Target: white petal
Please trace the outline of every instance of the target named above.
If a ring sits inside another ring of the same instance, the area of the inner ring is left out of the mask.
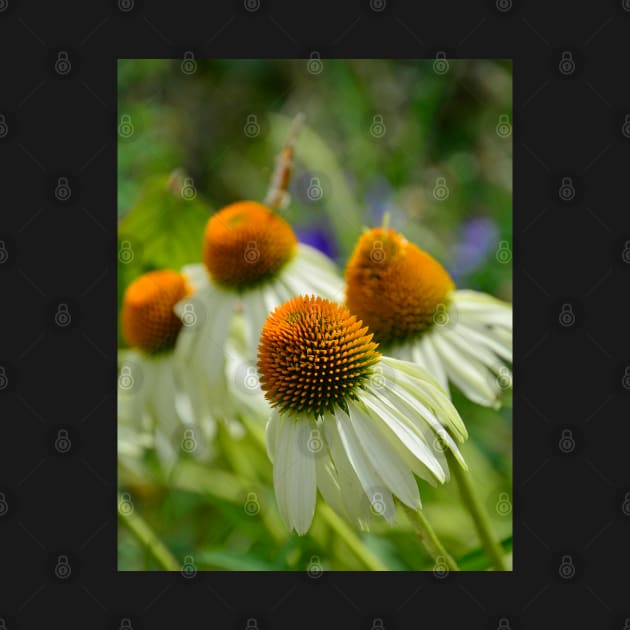
[[[397,413],[395,407],[382,398],[367,391],[362,399],[367,408],[380,418],[388,427],[400,442],[411,452],[415,459],[423,464],[439,482],[444,483],[446,476],[444,467],[438,460],[423,434],[418,427],[402,414]]]
[[[274,473],[274,484],[279,510],[290,529],[295,529],[298,534],[302,535],[308,531],[314,514],[316,495],[316,484],[315,461],[314,455],[308,451],[306,440],[310,434],[310,422],[306,419],[283,418],[279,429],[278,446],[275,454]]]
[[[399,402],[393,404],[403,404],[410,419],[419,421],[420,428],[428,424],[434,432],[456,448],[451,436],[444,431],[444,427],[448,428],[459,441],[463,442],[468,436],[467,430],[457,410],[452,403],[441,390],[436,389],[432,392],[428,383],[424,382],[418,378],[414,378],[414,374],[398,373],[391,385],[391,396],[398,398]],[[419,371],[417,366],[412,366]]]
[[[338,412],[335,417],[338,434],[347,456],[368,498],[371,505],[389,521],[393,522],[395,515],[394,505],[390,493],[386,490],[384,482],[366,455],[350,425],[350,418],[344,412]]]
[[[349,516],[346,510],[340,483],[338,479],[337,472],[331,458],[327,453],[316,457],[316,468],[317,486],[324,500],[338,515],[347,520],[352,520]]]
[[[452,296],[454,305],[459,316],[473,317],[475,319],[489,325],[501,326],[512,329],[513,325],[512,306],[487,294],[475,291],[465,290],[458,290],[453,292]]]
[[[433,414],[427,414],[423,411],[421,416],[415,410],[418,405],[418,398],[415,392],[410,395],[407,387],[399,384],[398,390],[392,396],[394,407],[400,410],[400,414],[406,417],[413,422],[417,430],[423,434],[437,459],[446,473],[445,482],[450,478],[448,464],[444,455],[444,449],[448,448],[463,468],[468,468],[457,445],[450,434],[435,417]],[[464,438],[460,434],[456,433],[461,442]]]
[[[206,267],[202,264],[189,264],[182,267],[181,271],[191,288],[196,291],[209,285],[210,281]]]
[[[154,436],[154,444],[157,455],[161,465],[165,473],[169,474],[172,470],[178,458],[178,449],[173,444],[171,437],[166,435],[157,429]]]
[[[460,321],[455,325],[455,330],[462,336],[468,339],[477,346],[485,347],[501,358],[510,362],[512,361],[512,353],[511,334],[510,340],[507,344],[489,331],[486,333],[464,323]]]
[[[494,407],[498,406],[497,399],[500,387],[495,382],[495,388],[490,384],[486,375],[482,370],[484,369],[473,357],[454,345],[451,340],[444,335],[434,335],[432,341],[436,349],[443,361],[450,379],[454,382],[469,399],[481,405]]]
[[[243,316],[246,322],[247,338],[247,347],[246,351],[248,359],[253,360],[257,355],[259,342],[263,327],[268,315],[268,310],[265,302],[264,287],[260,287],[248,291],[242,296],[243,306]]]
[[[412,474],[393,447],[389,443],[386,436],[379,429],[380,420],[369,416],[366,410],[362,409],[360,404],[351,401],[348,405],[350,424],[371,464],[393,494],[410,507],[417,508],[421,505],[417,485]]]
[[[360,526],[370,521],[370,507],[360,481],[353,468],[347,456],[337,430],[336,421],[333,414],[326,414],[323,419],[322,426],[327,445],[331,455],[345,510],[352,522]]]
[[[268,456],[271,462],[274,463],[275,454],[278,448],[278,441],[280,432],[279,429],[282,422],[277,411],[274,409],[271,413],[270,417],[266,425],[265,435],[266,447]]]
[[[387,396],[402,399],[408,408],[407,414],[414,422],[418,420],[423,424],[428,424],[437,434],[442,435],[444,426],[450,428],[458,439],[462,441],[467,438],[467,430],[456,409],[442,389],[437,386],[433,380],[429,381],[423,380],[421,375],[427,373],[414,364],[406,363],[408,372],[399,371],[387,379],[388,385]],[[400,366],[406,362],[397,362]],[[388,357],[381,360],[386,361]]]
[[[441,361],[431,342],[431,334],[426,334],[415,347],[416,351],[420,350],[424,359],[425,363],[424,367],[441,386],[447,395],[449,395],[448,379]],[[419,357],[414,353],[414,361],[420,364]]]

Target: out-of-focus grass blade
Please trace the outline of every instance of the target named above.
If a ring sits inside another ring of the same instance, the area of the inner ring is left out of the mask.
[[[457,560],[459,566],[461,571],[481,571],[489,569],[490,563],[484,551],[481,547],[469,552]],[[506,555],[512,551],[513,537],[509,536],[500,541],[501,547]]]
[[[308,126],[308,119],[300,131],[296,144],[296,162],[302,162],[310,170],[326,179],[329,189],[324,191],[323,206],[327,212],[341,248],[341,258],[347,259],[363,226],[362,214],[358,204],[345,179],[342,167],[335,155],[322,138]],[[278,114],[270,114],[271,138],[275,146],[281,147],[286,141],[292,121],[289,117]]]

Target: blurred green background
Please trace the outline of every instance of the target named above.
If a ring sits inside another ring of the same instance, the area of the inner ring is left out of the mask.
[[[211,212],[240,199],[262,200],[293,115],[303,111],[307,119],[298,139],[289,204],[282,212],[303,241],[320,248],[343,267],[363,227],[380,224],[384,211],[390,214],[390,225],[443,262],[460,288],[476,288],[511,302],[512,170],[512,66],[507,60],[448,60],[446,68],[430,60],[325,60],[314,66],[307,60],[120,60],[118,67],[119,144],[118,148],[119,300],[127,284],[144,271],[200,261],[202,230]],[[119,469],[119,488],[133,497],[134,512],[182,563],[188,554],[199,570],[305,570],[314,563],[326,570],[362,570],[368,568],[352,548],[360,543],[383,568],[394,570],[433,569],[433,562],[402,516],[396,528],[375,520],[371,533],[343,533],[323,511],[318,513],[308,536],[288,535],[279,521],[270,484],[271,466],[259,445],[250,435],[237,443],[220,433],[218,457],[207,465],[183,455],[173,474],[165,478],[150,452],[134,471]],[[511,549],[512,423],[510,392],[498,412],[473,405],[455,392],[454,399],[471,435],[463,450],[498,537]],[[436,489],[421,485],[424,510],[448,549],[466,569],[487,569],[489,565],[453,482]],[[159,567],[126,527],[119,527],[119,570],[151,570]],[[253,492],[260,510],[246,508]],[[182,181],[190,193],[185,200],[180,193]],[[179,168],[177,180],[168,177]]]

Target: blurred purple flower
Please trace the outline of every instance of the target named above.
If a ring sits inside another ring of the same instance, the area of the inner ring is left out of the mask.
[[[449,271],[456,282],[479,268],[496,249],[499,233],[496,223],[491,219],[483,217],[477,217],[462,223],[459,239],[453,249],[452,260]]]
[[[336,240],[333,233],[327,225],[311,225],[295,228],[295,232],[299,241],[315,248],[322,252],[332,259],[337,261],[338,249]]]

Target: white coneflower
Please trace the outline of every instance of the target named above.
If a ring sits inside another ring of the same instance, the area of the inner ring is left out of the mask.
[[[271,310],[293,296],[303,293],[316,293],[335,299],[343,299],[343,283],[332,261],[312,247],[299,243],[291,227],[283,218],[263,205],[254,201],[241,201],[225,207],[210,218],[206,227],[203,249],[204,264],[186,266],[183,270],[195,290],[194,294],[178,303],[175,309],[187,329],[183,335],[184,358],[197,383],[190,383],[196,413],[229,416],[233,415],[233,400],[226,396],[227,383],[225,359],[225,346],[234,317],[242,318],[245,328],[244,361],[254,361],[258,342],[264,321]]]
[[[178,384],[176,348],[182,323],[172,310],[175,304],[191,292],[182,274],[169,270],[158,270],[146,273],[135,280],[125,289],[121,312],[121,325],[122,333],[130,349],[119,353],[120,367],[118,381],[118,410],[120,421],[120,447],[124,455],[130,449],[130,441],[134,436],[140,440],[144,447],[153,446],[165,468],[169,470],[176,461],[185,431],[191,431],[191,419],[186,400]]]
[[[262,390],[273,409],[267,425],[267,450],[273,465],[274,488],[279,511],[289,528],[302,535],[309,529],[315,510],[317,489],[337,513],[362,526],[366,526],[372,511],[380,514],[390,521],[394,520],[394,496],[415,511],[421,507],[417,483],[413,473],[433,484],[444,482],[449,474],[444,450],[449,449],[464,468],[464,462],[453,438],[462,441],[467,437],[466,429],[453,405],[433,379],[417,365],[381,356],[366,327],[343,306],[320,297],[298,296],[272,311],[265,323],[260,340],[258,365]]]
[[[471,400],[481,405],[498,407],[501,390],[511,385],[512,377],[508,364],[512,362],[512,310],[510,305],[481,292],[457,289],[447,271],[433,258],[394,230],[378,227],[365,232],[360,238],[346,268],[346,303],[349,309],[368,325],[383,353],[421,365],[448,390],[448,381],[452,382]]]

